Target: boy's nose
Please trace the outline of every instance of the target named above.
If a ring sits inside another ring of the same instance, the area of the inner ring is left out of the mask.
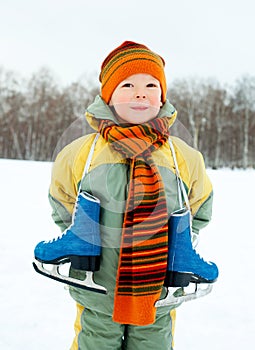
[[[146,95],[142,93],[137,93],[136,96],[137,99],[145,99],[146,97]]]

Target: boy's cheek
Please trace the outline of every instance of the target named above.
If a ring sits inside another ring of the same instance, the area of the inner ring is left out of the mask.
[[[156,100],[158,101],[153,101],[151,104],[152,107],[160,109],[163,104],[161,100],[160,101]]]
[[[126,96],[121,96],[119,97],[117,98],[119,99],[111,99],[109,103],[109,105],[115,106],[118,105],[123,105],[127,104],[126,105],[130,102],[130,98],[129,98]]]
[[[163,104],[161,100],[161,95],[156,95],[158,96],[150,96],[150,102],[151,106],[161,107]]]

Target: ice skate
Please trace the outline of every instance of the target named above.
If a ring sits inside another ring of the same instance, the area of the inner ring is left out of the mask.
[[[169,221],[168,266],[164,285],[168,288],[168,293],[164,299],[160,300],[156,303],[156,306],[163,306],[173,304],[198,298],[207,294],[212,291],[212,284],[217,280],[218,274],[218,268],[214,263],[204,261],[195,250],[192,245],[190,215],[190,211],[185,208],[173,213],[170,217]],[[184,289],[191,284],[194,284],[194,291],[190,293]]]
[[[80,192],[77,198],[76,203],[72,217],[72,224],[63,232],[62,236],[47,242],[44,241],[37,244],[34,251],[35,258],[33,265],[37,272],[45,276],[70,285],[84,289],[92,290],[96,292],[103,293],[107,292],[105,288],[97,284],[93,280],[93,271],[98,271],[100,265],[101,243],[99,228],[99,221],[100,203],[98,199],[86,192]],[[72,268],[86,271],[86,276],[85,280],[80,280],[67,276],[62,275],[60,271],[60,266],[70,262]],[[52,269],[46,268],[52,265]]]

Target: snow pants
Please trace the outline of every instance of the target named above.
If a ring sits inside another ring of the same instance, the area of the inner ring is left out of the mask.
[[[90,350],[94,349],[107,350],[173,350],[173,337],[175,322],[175,309],[159,315],[153,325],[145,326],[140,326],[124,325],[114,322],[110,316],[102,313],[88,309],[77,303],[77,315],[74,327],[75,329],[75,337],[70,350]]]

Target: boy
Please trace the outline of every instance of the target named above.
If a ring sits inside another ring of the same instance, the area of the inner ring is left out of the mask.
[[[171,213],[179,208],[174,161],[168,143],[170,125],[174,123],[177,113],[174,107],[166,99],[167,88],[164,70],[164,60],[144,45],[127,41],[111,52],[103,62],[100,75],[101,87],[101,94],[87,110],[86,116],[89,123],[100,136],[94,145],[95,134],[88,135],[76,140],[62,150],[56,159],[53,170],[49,197],[53,208],[53,218],[64,232],[70,225],[78,192],[82,190],[100,200],[100,230],[102,251],[99,270],[94,273],[95,283],[107,289],[107,294],[101,294],[75,287],[70,287],[70,294],[77,303],[77,318],[75,324],[76,335],[71,349],[89,350],[93,349],[164,350],[173,349],[173,333],[175,318],[175,305],[155,309],[155,302],[166,295],[166,289],[163,285],[166,274],[168,247],[168,219]],[[179,139],[172,137],[181,176],[187,190],[193,219],[191,224],[195,234],[209,222],[211,216],[212,196],[212,186],[205,172],[202,156]],[[37,259],[43,250],[52,250],[66,238],[61,236],[58,240],[38,245],[34,252]],[[83,280],[86,273],[73,265],[69,275],[76,280]],[[91,147],[95,147],[90,162],[88,170],[83,177],[83,169],[88,158]],[[211,282],[217,278],[217,269],[213,268]],[[65,237],[70,237],[70,229]]]

